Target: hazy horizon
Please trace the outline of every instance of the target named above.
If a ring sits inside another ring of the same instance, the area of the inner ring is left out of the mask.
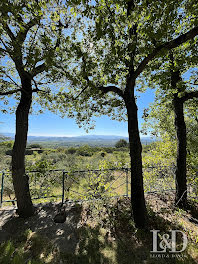
[[[109,137],[123,137],[128,138],[128,135],[111,134],[95,134],[89,133],[85,134],[69,135],[63,135],[47,134],[34,134],[30,133],[32,134],[28,134],[28,136],[33,137],[79,137],[94,136],[98,137],[99,136],[106,137],[104,136]],[[16,133],[10,132],[0,132],[0,135],[13,135]],[[151,137],[150,135],[141,135],[141,138],[146,138]]]

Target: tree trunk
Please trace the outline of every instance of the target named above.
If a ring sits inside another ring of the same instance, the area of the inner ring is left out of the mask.
[[[186,157],[187,153],[186,148],[187,144],[186,137],[186,126],[184,118],[184,108],[183,110],[184,104],[182,98],[180,98],[176,95],[173,101],[174,105],[175,121],[175,125],[177,137],[177,152],[176,173],[176,189],[175,204],[180,207],[183,208],[187,205],[187,188],[186,169]]]
[[[27,140],[28,126],[28,116],[32,101],[32,93],[31,80],[30,76],[26,75],[21,77],[22,89],[20,102],[17,108],[16,113],[16,127],[15,140],[13,148],[12,159],[12,175],[15,194],[17,201],[18,211],[19,217],[28,217],[34,214],[34,208],[31,199],[29,188],[28,176],[25,173],[25,152]]]
[[[133,213],[134,220],[136,227],[143,229],[147,228],[148,220],[147,211],[145,203],[144,190],[143,184],[142,161],[142,147],[139,134],[138,124],[137,107],[134,96],[129,94],[125,96],[125,102],[127,110],[128,118],[128,126],[129,140],[130,148],[131,170],[131,201]]]

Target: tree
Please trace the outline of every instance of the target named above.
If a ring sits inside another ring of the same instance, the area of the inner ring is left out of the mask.
[[[19,102],[16,111],[16,130],[12,158],[12,175],[15,194],[17,199],[18,213],[21,217],[26,217],[31,216],[34,212],[29,190],[28,176],[25,173],[25,151],[27,142],[28,124],[28,117],[32,106],[33,93],[37,93],[41,98],[50,99],[48,89],[39,89],[38,86],[44,84],[40,81],[45,78],[44,74],[49,75],[56,59],[61,39],[62,33],[68,26],[61,22],[61,11],[56,9],[56,1],[48,1],[47,4],[43,1],[21,1],[12,1],[2,0],[0,4],[0,13],[1,17],[0,22],[0,51],[1,65],[0,69],[1,85],[0,97],[14,95]]]
[[[147,224],[147,212],[145,203],[142,170],[142,148],[140,140],[138,124],[137,108],[135,92],[138,82],[144,70],[149,69],[150,63],[159,56],[163,56],[170,50],[195,37],[198,33],[198,27],[190,23],[190,27],[181,28],[181,24],[191,18],[188,11],[184,16],[180,16],[180,9],[191,9],[185,1],[164,1],[148,3],[147,1],[119,1],[97,1],[94,5],[86,3],[83,12],[86,17],[86,24],[81,31],[82,42],[72,46],[70,52],[81,61],[80,65],[74,64],[73,70],[75,77],[70,78],[70,83],[74,90],[73,95],[74,108],[77,113],[77,118],[80,123],[90,118],[93,112],[111,115],[118,114],[118,118],[123,118],[115,108],[124,109],[127,116],[131,163],[131,198],[134,220],[138,228],[145,228]],[[68,78],[68,73],[66,68],[64,68],[65,74]],[[62,113],[65,105],[62,104]],[[82,111],[84,106],[85,112]]]
[[[118,148],[127,147],[128,145],[127,141],[123,139],[120,139],[120,140],[116,142],[115,147]]]
[[[197,61],[197,47],[196,43],[190,43],[182,57],[180,47],[174,53],[170,53],[167,57],[166,66],[165,64],[159,68],[158,76],[154,75],[152,79],[158,86],[156,102],[153,104],[151,116],[147,116],[146,120],[150,119],[157,118],[160,129],[160,133],[168,132],[177,142],[177,150],[175,178],[176,186],[175,204],[181,208],[185,208],[187,204],[187,165],[186,161],[187,157],[187,137],[184,107],[186,107],[188,114],[192,113],[189,107],[193,108],[193,104],[192,100],[198,98],[198,91],[196,88],[197,83],[196,82],[197,71],[195,69]],[[161,107],[168,108],[169,114],[162,113]],[[175,128],[176,134],[175,136],[173,125],[170,123],[174,119]],[[168,115],[173,117],[171,120],[169,118],[165,119]],[[174,113],[174,117],[171,114],[172,111]],[[191,120],[193,117],[191,114],[190,116]],[[196,110],[194,115],[196,118]],[[189,75],[189,78],[185,77]],[[189,106],[187,103],[189,100]],[[192,129],[190,133],[192,135]]]
[[[173,89],[174,89],[178,91],[174,94],[173,101],[175,121],[175,125],[177,137],[177,152],[176,175],[176,194],[175,201],[176,205],[182,208],[185,208],[187,204],[187,188],[186,167],[187,148],[186,125],[184,117],[184,103],[189,100],[194,98],[198,98],[198,90],[196,91],[185,91],[185,93],[181,96],[179,96],[180,90],[180,88],[178,88],[178,84],[181,80],[181,76],[179,70],[176,71],[171,73],[171,84]]]

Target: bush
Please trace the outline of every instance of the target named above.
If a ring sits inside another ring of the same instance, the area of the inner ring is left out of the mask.
[[[116,142],[115,146],[116,148],[120,148],[127,147],[128,146],[128,142],[126,140],[122,139],[121,139],[117,142]]]
[[[93,155],[93,153],[92,149],[88,146],[81,146],[83,147],[79,147],[77,153],[78,155],[83,156],[89,156],[89,157]]]
[[[36,143],[35,143],[28,145],[28,148],[38,148],[42,149],[43,148],[40,144]]]
[[[72,147],[71,147],[67,149],[67,153],[69,154],[73,154],[76,153],[76,148]]]
[[[113,147],[105,147],[103,148],[105,152],[109,153],[113,153],[114,149]]]

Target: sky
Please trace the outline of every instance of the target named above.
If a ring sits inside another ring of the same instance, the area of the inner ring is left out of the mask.
[[[28,135],[37,136],[76,136],[87,135],[86,131],[82,128],[79,128],[74,119],[64,118],[64,119],[48,111],[45,112],[45,113],[37,115],[33,114],[29,116],[29,131]],[[95,129],[90,130],[88,134],[93,135],[111,135],[128,136],[127,129],[127,122],[120,122],[113,120],[106,116],[102,116],[94,119],[96,121],[95,125]],[[139,125],[141,128],[143,110],[150,105],[148,104],[154,101],[154,91],[149,89],[145,93],[141,93],[137,101],[138,109],[138,113]],[[0,133],[15,133],[15,114],[6,114],[0,113]],[[0,106],[2,103],[0,101]]]

